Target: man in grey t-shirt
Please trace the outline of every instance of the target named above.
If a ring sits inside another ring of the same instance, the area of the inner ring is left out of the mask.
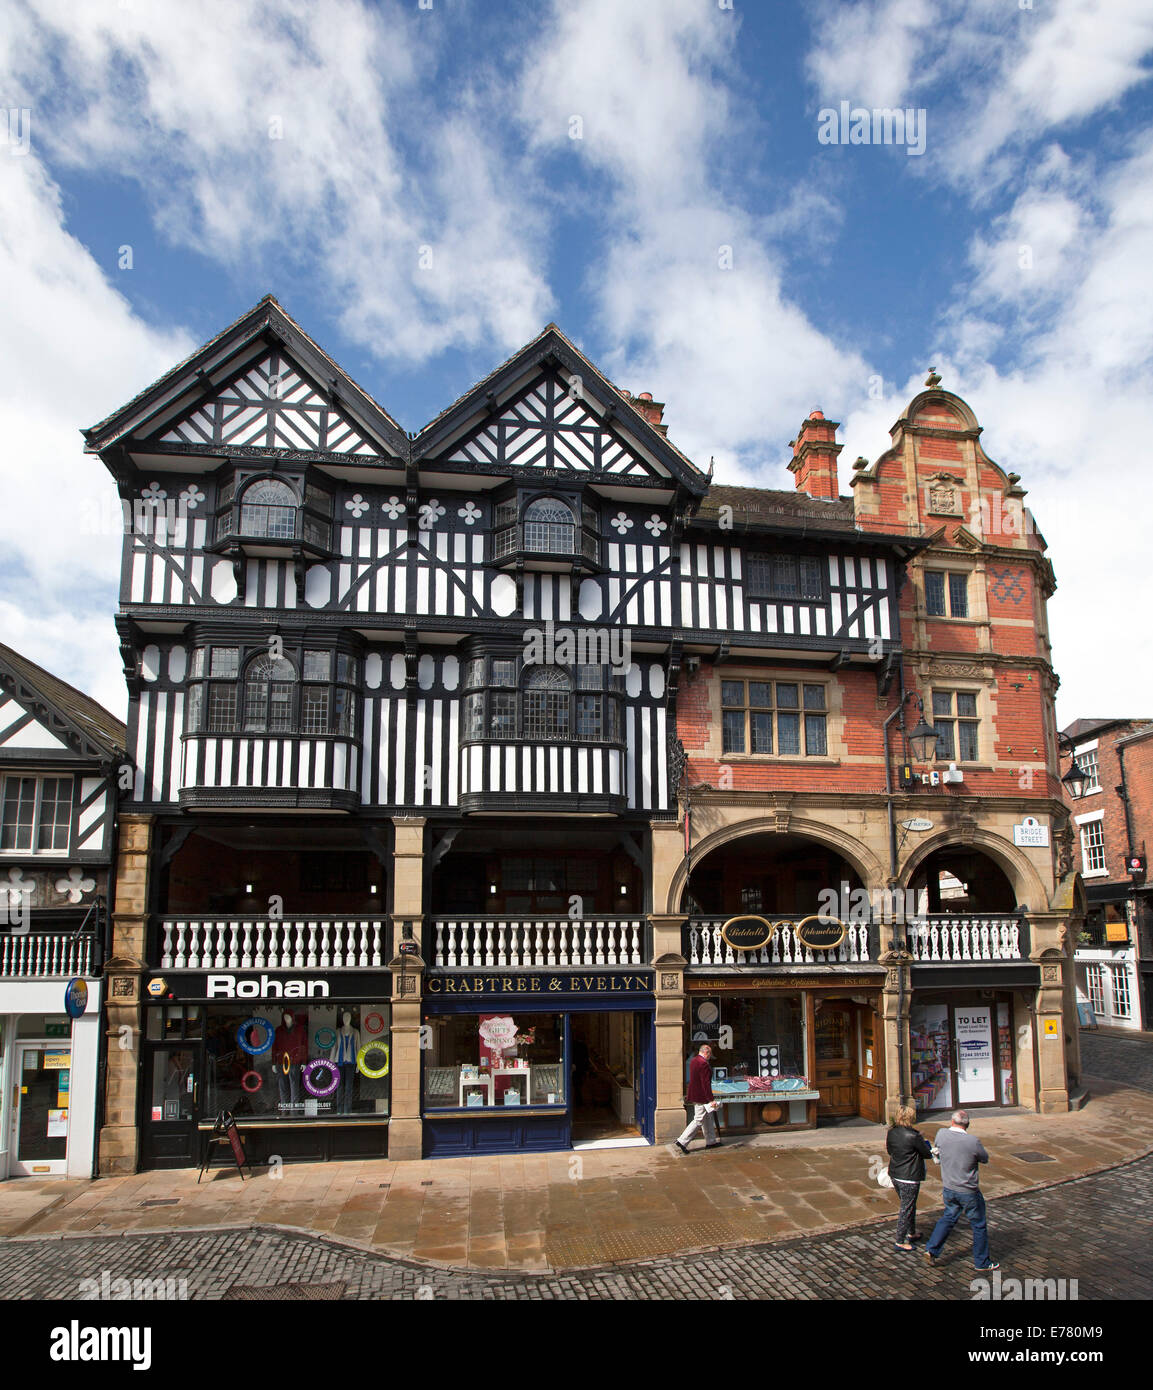
[[[974,1266],[979,1270],[995,1270],[1000,1266],[991,1260],[988,1243],[985,1202],[979,1187],[979,1164],[989,1162],[989,1155],[979,1140],[968,1133],[970,1118],[967,1112],[959,1110],[953,1113],[950,1127],[939,1131],[936,1137],[936,1147],[939,1153],[945,1210],[934,1228],[925,1249],[925,1258],[930,1264],[934,1263],[951,1231],[962,1214],[966,1216],[972,1229]]]

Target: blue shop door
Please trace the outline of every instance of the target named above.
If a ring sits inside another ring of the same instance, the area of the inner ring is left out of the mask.
[[[654,1140],[654,1123],[656,1080],[655,1072],[654,1015],[650,1013],[634,1013],[636,1077],[635,1101],[636,1105],[636,1121],[644,1138],[651,1144]]]

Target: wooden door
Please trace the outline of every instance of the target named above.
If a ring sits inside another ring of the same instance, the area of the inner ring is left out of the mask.
[[[884,1099],[884,1033],[882,1016],[870,1007],[861,1007],[859,1011],[858,1084],[859,1113],[863,1117],[876,1123],[882,1122]]]
[[[827,1000],[816,1000],[815,1033],[816,1087],[820,1093],[818,1116],[836,1117],[857,1115],[858,1111],[858,1059],[856,1009],[852,1003]]]

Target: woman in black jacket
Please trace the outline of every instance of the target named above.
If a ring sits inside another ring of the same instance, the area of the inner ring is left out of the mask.
[[[894,1122],[887,1135],[887,1150],[890,1156],[889,1175],[900,1198],[900,1208],[894,1249],[907,1253],[914,1249],[913,1242],[920,1238],[915,1234],[916,1207],[920,1184],[925,1178],[925,1159],[932,1156],[932,1145],[915,1129],[916,1109],[912,1106],[903,1106],[898,1109]]]

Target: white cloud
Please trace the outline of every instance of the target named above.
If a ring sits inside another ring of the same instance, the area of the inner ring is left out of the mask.
[[[608,249],[586,279],[604,341],[615,345],[600,360],[623,386],[651,390],[670,404],[666,418],[673,440],[703,466],[715,455],[720,479],[789,487],[780,447],[816,403],[828,378],[857,381],[863,395],[869,374],[862,360],[821,332],[785,294],[780,254],[768,238],[796,222],[798,208],[812,203],[785,188],[776,217],[755,217],[742,202],[742,171],[731,166],[743,127],[729,97],[739,33],[735,13],[685,0],[659,5],[613,0],[587,0],[557,7],[554,22],[524,60],[519,108],[536,147],[579,160],[594,186],[608,182],[601,215]],[[570,138],[572,116],[581,118],[581,139]]]
[[[19,74],[55,161],[139,181],[164,236],[252,277],[266,265],[294,268],[325,286],[344,330],[381,356],[417,363],[448,348],[493,344],[511,349],[531,337],[552,310],[543,272],[543,228],[528,177],[510,180],[499,141],[491,140],[492,104],[481,121],[470,118],[470,91],[445,94],[435,79],[451,27],[436,11],[329,0],[218,0],[196,5],[75,6],[67,0],[35,0],[36,25]],[[63,91],[56,80],[62,69],[70,79]]]
[[[5,599],[0,615],[5,640],[60,676],[96,693],[118,714],[126,702],[111,617],[116,601],[121,546],[115,485],[98,459],[84,454],[79,429],[103,417],[184,356],[193,345],[183,333],[148,328],[102,275],[88,252],[64,227],[59,192],[33,153],[0,161],[0,191],[5,211],[0,223],[0,281],[5,287],[5,331],[0,337],[0,366],[3,455],[0,461],[0,482],[7,525],[3,567]]]
[[[1146,531],[1153,508],[1153,488],[1143,445],[1153,428],[1153,331],[1147,307],[1153,297],[1153,268],[1147,250],[1153,239],[1153,131],[1146,131],[1105,177],[1090,178],[1091,164],[1070,172],[1066,186],[1093,185],[1094,207],[1028,187],[997,227],[998,241],[975,238],[973,254],[983,273],[935,327],[940,350],[933,359],[947,387],[969,400],[984,428],[983,447],[1005,470],[1019,473],[1060,585],[1049,609],[1055,667],[1063,679],[1057,703],[1061,724],[1083,715],[1149,715],[1153,660],[1147,644],[1133,642],[1134,621],[1150,607]],[[1049,312],[1034,326],[1027,317],[1039,291],[1026,273],[1006,270],[1005,259],[1026,226],[1050,252]],[[897,413],[873,404],[846,419],[846,459],[862,453],[873,459],[887,446],[887,426]],[[1001,366],[994,362],[996,349],[1012,346]],[[906,385],[905,402],[920,386],[914,379]]]
[[[818,106],[849,100],[865,106],[925,106],[929,113],[929,173],[962,186],[977,200],[1017,176],[1027,152],[1037,139],[1116,105],[1128,91],[1150,80],[1149,56],[1153,51],[1153,11],[1145,0],[1038,0],[1027,8],[1001,0],[865,0],[851,5],[831,0],[810,10],[815,37],[806,65]]]

